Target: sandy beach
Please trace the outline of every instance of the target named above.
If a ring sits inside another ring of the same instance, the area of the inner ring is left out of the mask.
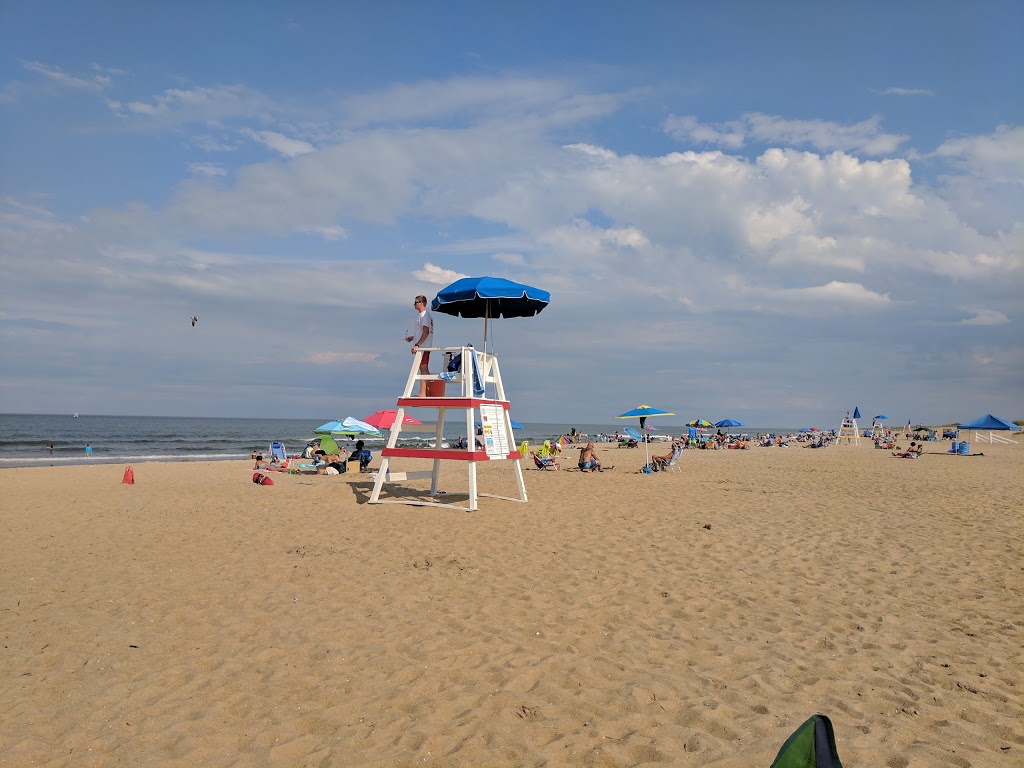
[[[679,472],[639,475],[643,450],[600,447],[601,459],[617,468],[604,473],[540,472],[524,461],[528,504],[483,498],[476,513],[392,504],[369,506],[370,476],[274,476],[274,487],[253,485],[249,462],[136,464],[136,485],[122,485],[123,465],[14,469],[2,472],[0,766],[768,766],[790,732],[815,711],[832,718],[844,766],[1024,766],[1024,560],[1021,553],[1024,445],[971,445],[985,456],[947,457],[945,441],[919,460],[896,459],[869,444],[816,450],[789,448],[684,452]],[[515,477],[506,462],[481,466],[480,490],[510,493]],[[454,496],[465,489],[465,469],[445,468],[444,485]]]

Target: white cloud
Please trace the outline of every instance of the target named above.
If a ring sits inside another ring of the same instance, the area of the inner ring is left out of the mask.
[[[964,308],[962,311],[971,313],[971,317],[966,318],[960,321],[960,324],[972,326],[994,326],[1006,324],[1010,322],[1009,318],[1001,312],[994,310],[985,308],[975,309]]]
[[[759,113],[746,113],[740,120],[708,124],[701,123],[693,116],[670,116],[663,124],[664,131],[680,141],[737,149],[748,143],[767,145],[778,144],[795,147],[807,146],[823,152],[838,150],[860,152],[874,156],[896,152],[908,140],[908,136],[881,132],[881,117],[875,116],[855,124],[844,124],[821,120],[797,120]]]
[[[526,259],[521,253],[500,252],[493,254],[492,258],[500,262],[514,266],[522,266],[526,264]]]
[[[227,175],[227,171],[221,164],[215,163],[203,163],[193,162],[188,164],[188,169],[191,174],[195,176],[208,177],[221,177]]]
[[[667,134],[681,141],[725,147],[731,149],[741,148],[745,142],[746,132],[743,124],[738,121],[725,122],[712,125],[700,123],[695,116],[671,116],[663,122],[663,128]]]
[[[588,117],[622,101],[622,96],[579,95],[567,85],[507,77],[398,87],[345,102],[347,128],[309,128],[301,108],[290,112],[255,91],[212,87],[173,91],[117,109],[126,123],[168,130],[194,178],[149,190],[143,200],[96,210],[42,202],[23,193],[0,207],[0,282],[13,303],[4,309],[37,336],[49,333],[42,320],[88,329],[95,340],[54,341],[50,355],[11,334],[4,336],[4,360],[21,355],[63,361],[65,370],[86,370],[90,354],[110,365],[97,348],[137,332],[141,367],[168,376],[205,354],[211,376],[246,365],[244,376],[277,379],[282,391],[301,380],[295,402],[335,412],[337,388],[317,400],[304,392],[310,381],[327,380],[327,367],[359,368],[368,404],[407,374],[408,350],[380,351],[398,340],[411,296],[499,266],[509,277],[553,291],[553,303],[536,321],[497,325],[509,369],[549,352],[586,375],[598,360],[604,374],[651,365],[650,385],[673,398],[685,378],[690,399],[735,382],[737,398],[790,397],[789,402],[829,402],[832,391],[784,392],[797,353],[829,366],[837,354],[881,360],[894,371],[935,342],[935,327],[1013,347],[1024,246],[1023,206],[985,204],[991,227],[977,227],[954,190],[991,184],[997,172],[1012,187],[1019,128],[950,140],[926,160],[949,168],[947,186],[932,190],[916,172],[924,155],[893,156],[903,144],[875,119],[851,125],[751,114],[724,124],[677,117],[665,129],[720,148],[656,154],[620,151]],[[747,389],[748,371],[785,368],[774,385]],[[202,333],[177,337],[181,317],[202,316]],[[462,342],[477,327],[444,317],[442,324]],[[556,379],[533,402],[539,408],[566,394]],[[970,355],[954,337],[947,366],[963,363]],[[734,150],[749,143],[769,144],[755,157]],[[264,157],[242,134],[288,159]],[[202,151],[242,150],[208,163]],[[333,326],[361,331],[337,335]]]
[[[167,89],[149,101],[139,100],[127,101],[108,99],[106,104],[115,114],[124,119],[157,121],[162,125],[171,126],[192,123],[203,123],[236,118],[248,118],[255,119],[268,116],[273,110],[274,104],[260,92],[243,85],[216,85],[186,89],[179,88]]]
[[[348,234],[347,230],[340,226],[334,225],[332,226],[325,226],[300,229],[299,231],[309,234],[314,234],[320,236],[326,241],[333,242],[347,238]]]
[[[255,141],[277,152],[283,156],[290,158],[316,151],[315,147],[308,142],[302,140],[290,138],[278,132],[266,130],[241,129],[241,133]]]
[[[22,61],[23,67],[30,71],[43,76],[52,82],[64,87],[72,89],[99,92],[109,87],[113,79],[104,71],[98,71],[94,74],[85,76],[69,74],[59,67],[36,61]]]
[[[918,88],[909,88],[895,86],[886,88],[879,91],[884,95],[913,96],[930,96],[934,95],[934,91],[930,89]]]
[[[429,262],[425,262],[422,269],[414,270],[412,273],[413,277],[420,281],[442,286],[447,285],[454,281],[468,276],[469,275],[452,270],[440,267]]]
[[[348,97],[341,103],[349,124],[355,126],[441,120],[447,125],[466,121],[514,115],[517,120],[529,119],[549,124],[559,124],[611,113],[623,98],[609,94],[582,94],[577,84],[564,80],[510,76],[506,77],[455,77],[447,80],[397,84],[385,90]]]
[[[787,292],[788,296],[796,300],[807,299],[824,302],[875,307],[890,304],[891,300],[888,294],[881,294],[870,290],[858,283],[852,283],[837,281],[832,281],[824,285],[792,290]]]
[[[941,145],[935,150],[934,155],[943,158],[972,175],[984,176],[995,181],[1009,181],[1016,184],[1024,184],[1024,127],[1000,125],[993,134],[967,137],[949,140]]]

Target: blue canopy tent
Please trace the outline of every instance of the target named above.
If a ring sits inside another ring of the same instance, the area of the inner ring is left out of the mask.
[[[1002,418],[996,417],[990,414],[987,414],[972,421],[959,424],[958,428],[964,430],[970,429],[996,431],[1017,431],[1022,428],[1015,424]]]

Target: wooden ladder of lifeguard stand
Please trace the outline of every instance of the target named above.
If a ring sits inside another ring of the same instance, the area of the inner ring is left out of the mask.
[[[847,440],[850,445],[860,445],[860,432],[856,420],[848,416],[843,419],[836,441],[836,445],[843,445],[842,440]]]
[[[390,503],[445,507],[470,511],[477,511],[479,495],[526,503],[527,498],[518,449],[514,442],[510,414],[510,403],[506,400],[496,354],[476,351],[472,346],[417,349],[403,394],[397,399],[397,413],[377,472],[369,503]],[[430,499],[439,498],[438,480],[442,461],[465,461],[468,468],[468,507],[438,501],[404,498],[380,499],[380,493],[385,483],[431,479]],[[518,487],[518,498],[477,492],[477,462],[511,459]],[[432,352],[435,359],[462,354],[460,370],[447,382],[435,374],[419,374],[419,368],[423,352]],[[465,421],[466,447],[462,449],[442,449],[444,428],[448,411],[460,412]],[[421,432],[434,431],[434,447],[412,448],[396,447],[401,432]],[[433,459],[433,470],[409,472],[393,472],[390,464],[396,458]],[[437,409],[436,426],[403,425],[407,409]],[[476,447],[474,421],[476,411],[480,414],[484,444],[482,449]],[[474,393],[474,354],[485,394]],[[414,396],[423,380],[427,381],[427,397]],[[458,396],[448,396],[445,386],[458,388]],[[496,398],[486,398],[487,387],[493,387]]]

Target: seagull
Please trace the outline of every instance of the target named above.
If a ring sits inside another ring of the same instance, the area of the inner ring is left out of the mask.
[[[198,321],[198,316],[192,316],[191,321],[192,327],[195,327]]]

